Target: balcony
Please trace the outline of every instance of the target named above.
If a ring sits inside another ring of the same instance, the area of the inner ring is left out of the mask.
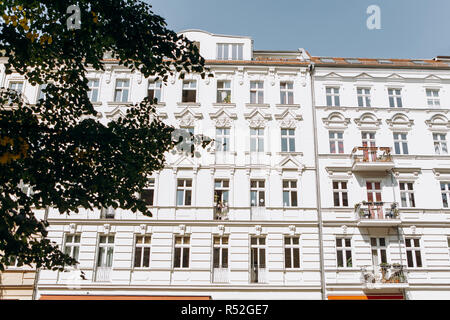
[[[355,147],[352,151],[351,157],[353,162],[352,166],[352,170],[356,172],[382,172],[387,171],[393,168],[394,164],[390,151],[390,147]]]
[[[364,201],[355,205],[355,212],[357,221],[357,225],[361,227],[380,226],[395,226],[400,224],[401,222],[397,207],[397,203],[393,202],[368,202]]]
[[[228,216],[229,208],[227,203],[226,202],[222,203],[223,202],[219,202],[215,204],[214,211],[214,220],[228,220]]]
[[[253,266],[250,273],[251,277],[251,283],[266,283],[266,268],[264,268]]]
[[[399,288],[404,288],[408,287],[407,273],[404,266],[397,264],[387,264],[385,263],[378,266],[366,266],[361,268],[361,279],[363,286],[367,289],[376,289]]]

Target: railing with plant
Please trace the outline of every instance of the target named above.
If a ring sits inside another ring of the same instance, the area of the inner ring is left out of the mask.
[[[354,147],[351,155],[354,162],[388,162],[392,161],[391,148],[389,147]]]
[[[395,202],[373,202],[364,201],[355,204],[355,212],[358,219],[371,219],[378,220],[395,219],[399,219],[399,215],[398,204]]]
[[[407,283],[407,275],[406,268],[402,265],[397,263],[391,264],[383,263],[377,266],[366,266],[361,268],[362,276],[362,282],[365,284],[384,284],[403,283]]]

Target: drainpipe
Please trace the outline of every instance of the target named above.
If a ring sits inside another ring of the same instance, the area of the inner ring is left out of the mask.
[[[396,231],[397,229],[397,235],[399,248],[400,260],[401,265],[403,265],[403,261],[401,243],[400,230],[401,226],[397,226]],[[392,169],[388,172],[390,172],[392,188],[393,188],[393,196],[394,202],[398,202],[396,200],[396,195],[394,185],[394,170]],[[406,301],[407,299],[406,289],[402,289],[403,296]]]
[[[316,190],[317,213],[318,217],[318,230],[319,246],[320,266],[321,288],[322,300],[326,300],[326,281],[324,269],[323,241],[323,225],[322,218],[321,201],[320,186],[319,163],[318,153],[317,130],[315,101],[314,77],[315,65],[312,61],[309,66],[310,77],[311,85],[311,101],[312,105],[313,127],[314,154],[315,168]]]
[[[32,300],[36,300],[37,290],[38,281],[40,273],[40,269],[39,267],[36,271],[33,288],[33,291]],[[44,221],[47,221],[48,217],[49,210],[49,206],[46,206],[45,211],[44,217]]]

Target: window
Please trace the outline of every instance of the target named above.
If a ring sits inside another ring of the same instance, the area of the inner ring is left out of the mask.
[[[251,237],[251,283],[265,283],[265,278],[264,270],[266,267],[266,241],[265,237]]]
[[[333,196],[334,206],[337,207],[347,207],[348,205],[348,199],[347,182],[343,181],[334,181],[332,182],[333,186]]]
[[[346,268],[352,267],[352,260],[351,243],[351,239],[347,238],[336,238],[336,242],[337,262],[337,267],[341,267]]]
[[[21,94],[23,89],[23,82],[21,81],[13,81],[9,83],[9,89],[16,91],[19,94]]]
[[[285,268],[287,269],[296,268],[300,268],[300,250],[299,237],[292,237],[288,236],[284,238],[285,263]]]
[[[99,80],[97,79],[90,79],[88,83],[89,90],[88,93],[88,98],[89,98],[91,102],[96,102],[98,101],[99,87]]]
[[[298,205],[297,200],[297,181],[295,180],[283,180],[283,206],[286,207],[295,207]]]
[[[390,88],[388,89],[389,103],[390,107],[397,107],[401,108],[402,106],[401,89],[396,89]]]
[[[182,102],[185,103],[194,103],[196,102],[197,88],[197,81],[195,80],[185,80],[183,81],[182,98]]]
[[[136,236],[135,248],[134,265],[135,268],[146,268],[150,267],[151,242],[151,238],[150,234],[145,236]]]
[[[216,179],[214,183],[214,200],[216,205],[224,205],[228,204],[229,198],[229,180],[217,179]]]
[[[366,181],[367,199],[368,202],[380,202],[382,201],[381,184],[380,182],[372,181]]]
[[[440,184],[441,188],[441,192],[443,204],[444,209],[445,208],[449,208],[450,200],[450,182],[442,182]]]
[[[213,268],[223,268],[227,269],[228,267],[228,246],[229,240],[228,236],[215,236],[213,239]]]
[[[437,154],[448,154],[448,151],[446,139],[446,134],[442,133],[433,133],[434,147],[436,155]]]
[[[148,98],[151,99],[156,99],[158,104],[160,101],[161,103],[162,91],[162,81],[150,81],[148,84]]]
[[[264,150],[264,129],[262,128],[251,128],[250,131],[250,140],[251,138],[250,145],[250,151],[255,152],[263,152]]]
[[[222,151],[224,152],[229,151],[230,147],[230,129],[228,128],[216,128],[216,151]]]
[[[280,85],[280,103],[283,104],[293,104],[294,96],[293,83],[291,82],[281,82]]]
[[[128,101],[129,89],[129,80],[117,80],[116,83],[115,93],[114,100],[116,102],[126,102]]]
[[[174,268],[189,268],[189,264],[190,244],[190,237],[188,236],[176,236],[175,239],[174,261]]]
[[[420,247],[420,240],[416,238],[405,238],[406,250],[408,267],[422,267],[422,261]]]
[[[281,129],[281,151],[284,152],[295,152],[295,129]]]
[[[217,59],[220,60],[243,60],[243,44],[234,44],[220,43],[218,44],[217,45]]]
[[[330,131],[329,134],[330,153],[334,154],[338,153],[340,154],[344,153],[344,147],[343,132]]]
[[[251,180],[250,191],[251,195],[250,193],[251,206],[254,207],[264,207],[265,205],[265,181],[263,180]]]
[[[67,234],[65,238],[65,244],[64,253],[68,255],[74,259],[78,261],[80,246],[80,240],[81,236],[79,235],[69,235]]]
[[[154,202],[154,198],[155,180],[153,179],[149,179],[146,188],[143,189],[141,193],[141,199],[143,199],[148,206],[153,206]]]
[[[219,80],[221,81],[217,81],[217,103],[231,103],[231,81],[227,80]]]
[[[403,154],[407,155],[408,153],[407,133],[393,133],[394,142],[394,146],[395,154]]]
[[[448,238],[447,239],[447,244],[449,252],[449,258],[450,256],[450,237]]]
[[[187,206],[191,205],[192,189],[192,180],[190,179],[178,179],[177,182],[177,205],[180,206]]]
[[[338,87],[326,87],[326,96],[327,106],[340,106],[339,89]]]
[[[110,206],[107,208],[101,208],[100,218],[103,219],[114,219],[115,215],[115,211],[114,207]]]
[[[112,235],[108,236],[100,236],[99,243],[98,254],[97,267],[108,267],[108,268],[112,267],[113,256],[114,250],[114,237],[115,236]]]
[[[47,84],[43,84],[39,86],[38,92],[38,96],[37,101],[42,100],[40,99],[44,100],[46,99],[46,95],[43,91],[47,86]]]
[[[264,82],[262,81],[251,81],[250,84],[250,103],[253,104],[263,104],[264,102]]]
[[[371,107],[371,103],[370,90],[369,88],[357,88],[357,92],[358,106],[361,107]]]
[[[415,207],[415,202],[413,186],[413,182],[400,182],[399,184],[400,188],[400,192],[401,204],[402,207]]]
[[[437,89],[426,89],[427,103],[429,107],[439,107],[440,105],[439,90]]]
[[[385,238],[370,238],[372,257],[373,266],[378,266],[383,263],[387,263],[386,246],[386,242]]]
[[[362,132],[362,146],[365,147],[376,147],[375,134],[375,132]]]

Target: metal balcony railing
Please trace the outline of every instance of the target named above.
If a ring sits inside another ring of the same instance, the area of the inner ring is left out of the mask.
[[[407,284],[408,282],[406,268],[399,264],[383,264],[376,266],[365,266],[361,268],[361,279],[363,284],[369,287],[374,285],[391,284]]]
[[[351,155],[354,162],[388,162],[392,161],[391,151],[391,147],[355,147],[352,151]]]
[[[252,267],[250,274],[251,276],[251,283],[266,283],[266,268],[258,267]]]
[[[97,267],[96,269],[95,278],[97,282],[107,282],[111,281],[111,277],[112,269],[111,267]]]
[[[214,268],[213,271],[213,282],[216,283],[228,283],[229,281],[229,269],[227,268]]]
[[[228,216],[229,208],[227,203],[223,203],[219,202],[215,204],[214,211],[214,219],[217,220],[228,220]]]
[[[400,219],[397,207],[399,205],[395,202],[370,202],[364,201],[355,205],[355,211],[358,220],[398,220]]]

